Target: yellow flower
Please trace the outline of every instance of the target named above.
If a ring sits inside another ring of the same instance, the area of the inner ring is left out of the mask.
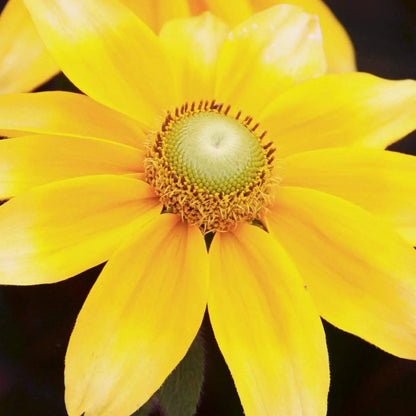
[[[22,0],[9,0],[0,16],[0,94],[30,91],[34,89],[56,74],[59,70],[56,64],[48,53],[35,28]]]
[[[409,241],[415,243],[415,158],[381,149],[415,129],[416,122],[416,83],[412,81],[388,81],[363,73],[325,75],[325,61],[317,19],[294,6],[280,5],[253,16],[229,32],[224,23],[210,14],[166,23],[158,37],[118,0],[25,0],[40,33],[62,70],[87,96],[64,92],[1,95],[0,100],[0,134],[14,137],[0,141],[0,198],[12,198],[0,207],[0,281],[5,284],[39,284],[59,281],[108,260],[81,310],[69,342],[65,371],[66,403],[69,415],[129,415],[153,394],[186,353],[199,328],[207,305],[217,341],[233,376],[246,415],[325,415],[329,380],[328,359],[321,317],[399,357],[416,359],[416,257]],[[215,232],[208,254],[202,231]]]

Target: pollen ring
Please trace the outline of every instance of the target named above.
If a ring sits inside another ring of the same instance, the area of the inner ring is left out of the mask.
[[[254,124],[251,117],[242,117],[241,111],[231,116],[231,107],[216,103],[214,100],[184,105],[168,113],[158,133],[151,135],[145,162],[145,172],[146,180],[155,190],[166,210],[180,215],[182,220],[199,227],[203,233],[228,231],[234,228],[238,222],[259,220],[261,211],[269,204],[269,191],[275,150],[271,142],[263,143],[266,132],[257,135],[258,124]]]

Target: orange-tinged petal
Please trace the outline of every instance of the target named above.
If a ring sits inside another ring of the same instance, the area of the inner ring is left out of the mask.
[[[328,72],[350,72],[356,69],[354,48],[350,39],[346,31],[325,3],[321,0],[290,0],[289,4],[297,5],[305,9],[305,11],[319,17],[319,22],[322,32],[323,41],[328,67]],[[254,11],[259,11],[277,4],[283,4],[289,2],[286,0],[251,0]]]
[[[280,5],[254,15],[235,28],[231,32],[220,53],[218,64],[218,76],[215,96],[219,101],[231,104],[244,112],[256,117],[263,108],[278,94],[299,82],[309,78],[321,75],[325,72],[325,60],[318,22],[317,18],[304,12],[301,8],[289,5]]]
[[[104,139],[142,148],[144,135],[137,122],[94,101],[85,95],[58,91],[24,94],[12,94],[0,95],[0,134],[5,136],[26,135],[30,133],[34,133]]]
[[[67,411],[70,416],[89,415],[112,416],[127,416],[148,400],[184,356],[198,331],[205,311],[208,294],[208,260],[203,237],[196,227],[190,227],[176,215],[167,214],[154,217],[144,225],[139,221],[132,229],[132,235],[119,251],[112,256],[90,293],[79,315],[67,349],[65,378]]]
[[[0,94],[15,92],[23,92],[32,90],[59,72],[59,68],[47,51],[35,28],[28,12],[24,5],[22,0],[9,0],[3,10],[0,17]]]
[[[285,159],[282,163],[282,172],[283,180],[282,184],[310,188],[330,193],[351,201],[359,205],[386,220],[391,222],[393,226],[402,232],[406,238],[412,238],[411,243],[416,246],[416,157],[403,154],[375,149],[363,149],[340,148],[336,149],[326,149],[296,154]]]
[[[218,54],[219,50],[225,39],[228,33],[228,27],[224,22],[209,13],[204,13],[203,15],[189,19],[174,20],[165,24],[160,33],[160,38],[166,49],[172,62],[179,91],[181,91],[182,96],[180,102],[186,102],[198,101],[202,99],[210,99],[214,98],[214,79]]]
[[[244,223],[234,232],[216,234],[210,248],[211,270],[211,287],[208,305],[212,326],[219,346],[230,369],[246,415],[251,416],[270,416],[279,415],[296,416],[305,415],[324,416],[326,412],[327,393],[329,386],[329,372],[325,336],[319,316],[294,266],[285,252],[271,236],[259,228]]]
[[[349,73],[326,75],[306,82],[291,89],[274,100],[259,118],[263,128],[267,129],[277,143],[280,157],[294,153],[328,147],[358,146],[363,147],[383,148],[401,138],[416,128],[416,82],[411,80],[395,81],[386,80],[366,73]]]
[[[207,8],[206,0],[188,0],[190,11],[191,15],[197,15],[204,12],[205,11],[207,11],[208,7]],[[233,1],[235,0],[231,0],[231,4]]]
[[[150,27],[155,31],[158,32],[164,23],[173,19],[189,17],[190,13],[188,2],[187,0],[138,0],[120,0],[132,10]]]
[[[103,175],[84,177],[55,182],[35,188],[8,201],[0,207],[0,284],[26,285],[55,282],[72,276],[107,260],[114,251],[122,238],[129,230],[131,222],[144,213],[158,205],[158,201],[147,184],[137,180],[114,175]]]
[[[307,285],[309,291],[323,317],[335,326],[358,336],[390,353],[403,358],[416,359],[416,253],[397,233],[363,209],[340,198],[321,192],[305,188],[281,187],[277,195],[276,201],[269,214],[268,228],[290,254]]]
[[[36,136],[26,136],[10,139],[0,140],[0,199],[7,199],[32,187],[72,177],[103,174],[129,174],[143,171],[143,162],[144,156],[142,151],[132,147],[112,142],[94,139],[60,136]]]
[[[238,24],[250,17],[253,13],[252,1],[248,0],[230,0],[226,1],[222,0],[205,0],[206,5],[208,10],[212,11],[215,14],[223,19],[228,23],[233,26]],[[191,2],[194,0],[190,0]]]
[[[151,128],[158,114],[174,102],[169,66],[157,37],[132,11],[117,0],[89,0],[77,1],[55,0],[24,0],[32,16],[42,38],[64,73],[85,93],[101,103],[133,117]]]

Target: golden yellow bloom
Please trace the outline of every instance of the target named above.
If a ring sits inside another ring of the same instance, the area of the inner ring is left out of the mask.
[[[0,94],[7,93],[23,92],[32,90],[45,82],[59,71],[58,67],[48,53],[35,28],[22,0],[9,0],[0,16]]]
[[[157,37],[132,11],[115,0],[25,0],[46,45],[67,76],[88,96],[64,92],[1,95],[0,100],[0,134],[13,137],[0,142],[0,198],[12,198],[0,207],[0,282],[25,285],[56,282],[108,260],[82,308],[68,346],[65,371],[66,403],[69,415],[126,416],[148,400],[183,357],[198,331],[207,305],[216,339],[229,367],[247,415],[325,415],[329,376],[325,336],[319,316],[399,357],[416,359],[416,257],[409,241],[415,243],[415,158],[381,150],[416,128],[416,83],[412,81],[388,81],[363,73],[325,75],[325,59],[317,19],[296,6],[280,5],[250,17],[232,30],[211,14],[166,23]],[[207,254],[204,237],[203,232],[216,232]]]

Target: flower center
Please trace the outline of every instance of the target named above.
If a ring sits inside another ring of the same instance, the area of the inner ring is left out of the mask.
[[[264,132],[260,135],[255,134],[258,124],[252,126],[252,120],[249,116],[241,120],[241,112],[231,117],[229,105],[223,112],[223,106],[214,102],[202,101],[197,105],[193,102],[190,106],[186,104],[172,114],[168,114],[160,130],[149,147],[145,165],[146,181],[153,186],[161,201],[167,210],[181,215],[183,220],[200,227],[203,232],[228,231],[239,222],[259,219],[261,210],[267,205],[274,150],[271,143],[263,144]]]

